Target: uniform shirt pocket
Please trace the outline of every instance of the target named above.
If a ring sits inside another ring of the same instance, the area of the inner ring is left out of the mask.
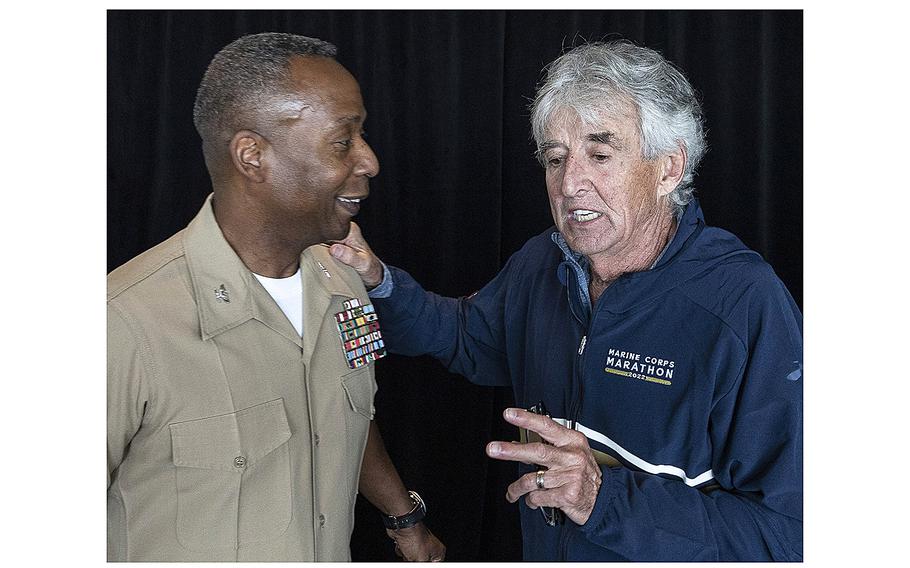
[[[341,377],[341,384],[347,404],[343,411],[345,428],[345,436],[348,446],[348,457],[357,459],[358,467],[361,462],[369,434],[369,427],[375,413],[375,408],[373,402],[377,386],[373,376],[372,366],[368,366],[356,370]],[[360,468],[347,467],[347,483],[351,497],[350,510],[353,515],[359,483],[358,474]]]
[[[342,386],[351,409],[371,421],[375,414],[374,397],[377,387],[371,371],[371,367],[364,367],[342,377]]]
[[[204,551],[214,548],[237,548],[245,544],[265,541],[282,535],[290,524],[292,500],[288,443],[291,435],[282,398],[231,413],[169,425],[172,441],[177,497],[177,536],[181,544],[189,550]]]

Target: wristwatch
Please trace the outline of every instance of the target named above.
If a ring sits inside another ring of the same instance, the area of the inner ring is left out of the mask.
[[[386,515],[382,515],[384,526],[391,530],[397,530],[410,527],[416,524],[422,520],[426,513],[426,506],[424,502],[417,492],[413,491],[409,491],[409,495],[414,505],[414,507],[407,513],[400,516]]]

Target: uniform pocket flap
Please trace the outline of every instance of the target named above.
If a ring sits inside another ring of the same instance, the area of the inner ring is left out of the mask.
[[[370,367],[364,367],[342,377],[342,385],[350,405],[353,410],[371,420],[372,420],[375,413],[373,402],[374,396],[377,389],[375,382],[370,371]]]
[[[262,458],[289,440],[291,435],[282,398],[232,413],[206,418],[170,424],[174,465],[180,466],[241,472],[245,469],[254,466]]]

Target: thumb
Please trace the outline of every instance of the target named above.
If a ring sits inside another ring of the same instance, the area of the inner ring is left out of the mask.
[[[363,249],[369,249],[369,247],[365,240],[359,227],[353,220],[350,224],[349,231],[345,238],[339,242],[348,245],[356,250]]]
[[[341,262],[353,268],[359,272],[358,268],[358,264],[363,264],[363,259],[359,257],[354,249],[347,245],[339,242],[331,245],[329,251],[332,256]]]
[[[339,261],[351,267],[357,272],[367,289],[377,286],[381,283],[383,276],[382,264],[372,251],[364,239],[359,228],[355,223],[351,222],[348,235],[341,241],[330,244],[329,253]]]

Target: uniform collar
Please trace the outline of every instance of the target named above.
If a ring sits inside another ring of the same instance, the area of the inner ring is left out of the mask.
[[[187,227],[184,246],[191,283],[196,300],[197,310],[201,328],[202,339],[207,340],[254,317],[251,290],[254,278],[224,237],[214,215],[212,207],[212,194],[210,194],[197,215]]]
[[[184,244],[190,279],[196,301],[202,339],[206,341],[251,319],[257,319],[302,347],[304,343],[275,303],[226,240],[214,216],[211,193],[200,211],[187,228]],[[355,293],[343,278],[325,246],[315,245],[303,251],[300,257],[301,274],[305,299],[304,306],[304,337],[316,338],[319,331],[318,326],[333,296],[353,297]]]

